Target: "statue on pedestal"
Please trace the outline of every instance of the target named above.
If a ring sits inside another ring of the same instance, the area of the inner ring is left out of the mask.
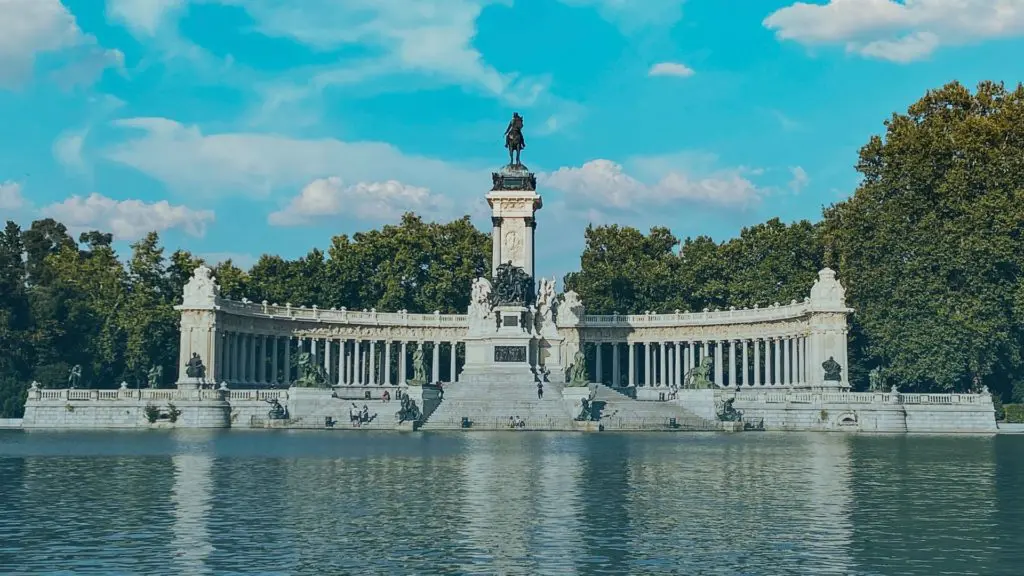
[[[514,113],[512,118],[505,132],[505,146],[509,151],[510,166],[521,166],[520,156],[521,152],[525,147],[525,139],[523,135],[523,118],[518,113]]]
[[[533,281],[523,268],[515,266],[509,261],[498,266],[495,272],[491,302],[492,306],[506,305],[525,306],[532,304],[534,299],[533,288]]]
[[[554,309],[556,301],[555,280],[551,279],[541,278],[538,283],[536,325],[538,332],[549,326],[553,326],[554,316]]]
[[[868,391],[873,392],[882,392],[883,390],[884,375],[881,367],[877,366],[870,371],[868,376],[869,380],[869,387]]]
[[[711,379],[712,365],[712,361],[710,356],[703,356],[697,366],[688,371],[684,378],[684,383],[683,387],[686,389],[692,389],[701,390],[715,388]]]
[[[162,378],[162,366],[152,366],[147,374],[147,379],[148,387],[152,389],[156,389],[160,387],[160,382]]]
[[[582,387],[588,385],[588,380],[585,360],[585,356],[582,350],[577,350],[574,356],[573,362],[567,370],[567,387]]]
[[[412,379],[408,381],[408,385],[413,386],[421,386],[427,383],[425,360],[422,343],[413,350],[412,361],[414,374]]]
[[[309,353],[304,352],[298,356],[297,365],[299,377],[295,384],[299,387],[324,387],[327,383],[327,374],[323,367],[314,363],[313,356]]]
[[[192,355],[185,367],[187,377],[192,378],[205,379],[205,367],[198,353],[192,353]]]
[[[822,363],[822,367],[824,371],[824,381],[829,382],[841,382],[842,379],[841,374],[842,367],[831,355],[829,359]]]
[[[82,369],[81,365],[75,364],[69,372],[68,381],[68,386],[71,390],[77,388],[81,378],[81,373]]]

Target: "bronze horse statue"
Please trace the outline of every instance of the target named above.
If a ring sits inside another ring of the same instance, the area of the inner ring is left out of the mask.
[[[523,128],[523,119],[518,113],[514,113],[505,133],[506,138],[505,145],[509,152],[510,162],[510,166],[521,166],[520,155],[521,151],[525,148],[525,141],[522,130]]]

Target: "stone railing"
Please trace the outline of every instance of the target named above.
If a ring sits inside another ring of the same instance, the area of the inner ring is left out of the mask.
[[[808,297],[802,302],[794,301],[787,305],[774,305],[763,308],[749,308],[694,312],[653,313],[636,315],[583,315],[581,326],[601,328],[630,327],[658,327],[719,325],[778,321],[802,317],[813,310]]]
[[[264,401],[276,399],[284,401],[288,398],[288,390],[262,390],[192,389],[133,389],[129,388],[111,389],[42,389],[36,388],[29,390],[28,400],[63,402],[127,400],[136,401],[168,402],[190,400],[214,400],[225,399],[231,401]]]
[[[928,404],[932,405],[939,404],[981,404],[992,401],[989,394],[909,394],[885,392],[800,392],[743,390],[737,391],[735,397],[739,400],[759,402],[769,404]]]
[[[259,318],[277,318],[335,323],[376,326],[443,327],[468,327],[467,315],[443,314],[436,311],[432,314],[414,314],[403,311],[390,313],[373,310],[363,311],[353,311],[345,309],[321,309],[315,306],[309,308],[244,301],[235,301],[220,299],[218,303],[221,310],[233,314]]]

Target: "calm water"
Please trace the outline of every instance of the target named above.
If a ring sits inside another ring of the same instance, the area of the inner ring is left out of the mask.
[[[788,434],[690,435],[581,435],[528,433],[403,435],[370,433],[218,432],[27,433],[0,430],[0,572],[15,574],[702,574],[943,574],[1020,575],[1024,567],[1024,437],[975,438]]]

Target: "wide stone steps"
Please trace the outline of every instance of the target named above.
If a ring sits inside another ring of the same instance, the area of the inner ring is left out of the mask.
[[[509,417],[517,416],[525,422],[525,428],[535,430],[561,430],[572,429],[572,419],[570,411],[563,400],[526,400],[520,399],[508,400],[500,398],[490,399],[451,399],[447,395],[440,405],[419,429],[426,430],[447,430],[462,429],[462,418],[468,418],[475,429],[503,429],[508,428]]]

